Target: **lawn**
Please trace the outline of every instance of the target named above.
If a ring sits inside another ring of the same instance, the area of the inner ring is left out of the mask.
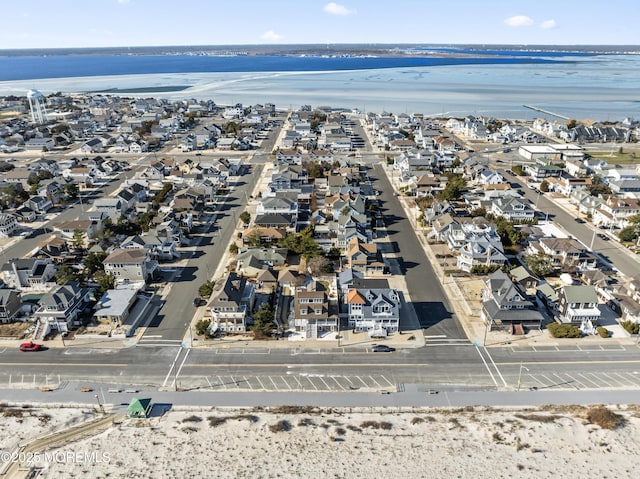
[[[589,151],[588,154],[591,158],[605,160],[607,163],[612,164],[626,165],[635,164],[640,164],[640,152],[638,153],[631,151],[624,151],[622,154],[617,151],[613,151],[593,152]]]

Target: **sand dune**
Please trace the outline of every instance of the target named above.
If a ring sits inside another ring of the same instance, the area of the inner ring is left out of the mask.
[[[637,408],[623,408],[603,420],[605,428],[594,423],[603,419],[579,405],[538,410],[493,410],[489,409],[386,411],[366,409],[317,409],[281,408],[269,411],[263,410],[194,409],[187,411],[171,411],[163,416],[146,420],[128,419],[98,435],[62,447],[57,451],[95,453],[103,460],[93,463],[60,461],[43,465],[42,477],[82,478],[90,472],[91,478],[151,478],[155,479],[183,477],[246,478],[366,478],[377,477],[400,478],[445,477],[449,478],[568,477],[633,477],[640,446],[640,417]],[[29,427],[36,436],[39,432],[37,424],[18,423],[14,417],[5,417],[0,424],[3,434]],[[620,422],[619,426],[609,429],[611,420]]]

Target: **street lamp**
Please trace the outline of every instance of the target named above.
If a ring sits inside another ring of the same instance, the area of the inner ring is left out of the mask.
[[[529,371],[529,369],[523,365],[522,361],[520,364],[519,374],[518,376],[517,389],[518,393],[520,391],[521,383],[522,370],[525,369],[528,373]]]

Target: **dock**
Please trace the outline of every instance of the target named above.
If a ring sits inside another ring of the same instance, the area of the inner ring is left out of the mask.
[[[545,110],[534,106],[523,104],[522,106],[525,108],[540,112],[545,114],[559,118],[566,120],[568,120],[571,118],[562,115]]]

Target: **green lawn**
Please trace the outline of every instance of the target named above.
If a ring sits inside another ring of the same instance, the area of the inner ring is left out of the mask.
[[[631,151],[627,151],[620,153],[617,151],[593,152],[589,151],[588,155],[595,159],[601,159],[606,161],[607,163],[612,164],[628,165],[633,164],[640,164],[640,152],[636,153]]]

